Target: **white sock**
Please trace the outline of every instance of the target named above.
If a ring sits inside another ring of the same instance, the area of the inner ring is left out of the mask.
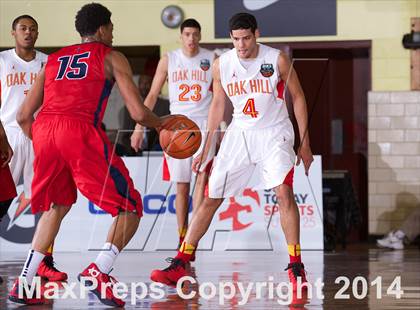
[[[98,267],[101,272],[107,274],[111,271],[113,265],[119,253],[119,252],[118,248],[114,245],[108,242],[106,243],[105,243],[101,251],[98,255],[95,261],[95,263]]]
[[[20,277],[26,278],[26,280],[29,285],[31,284],[33,279],[37,272],[39,266],[45,255],[32,249],[28,251],[28,255],[21,273]]]

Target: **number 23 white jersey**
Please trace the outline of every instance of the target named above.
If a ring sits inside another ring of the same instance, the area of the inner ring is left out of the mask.
[[[198,54],[193,57],[187,57],[183,52],[181,48],[168,53],[168,82],[170,106],[171,114],[180,114],[195,118],[208,118],[208,112],[212,97],[211,87],[212,81],[211,67],[213,63],[215,56],[213,52],[206,49],[200,48]]]
[[[287,119],[290,123],[289,117],[284,99],[285,89],[285,83],[280,77],[277,64],[280,51],[262,44],[258,44],[259,48],[258,55],[249,65],[247,69],[242,65],[239,59],[235,48],[225,53],[220,56],[220,69],[221,83],[234,108],[233,119],[234,125],[244,129],[259,129],[271,127],[278,125]]]

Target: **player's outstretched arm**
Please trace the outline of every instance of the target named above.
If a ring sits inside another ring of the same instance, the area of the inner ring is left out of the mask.
[[[156,72],[153,78],[151,88],[144,102],[145,106],[149,108],[152,112],[156,103],[162,88],[167,78],[168,58],[167,54],[160,59],[157,67]],[[143,140],[144,130],[143,126],[139,124],[136,124],[135,129],[130,139],[132,148],[137,151],[140,149]]]
[[[227,98],[221,83],[220,74],[220,70],[219,59],[216,59],[213,64],[212,68],[213,86],[213,96],[209,110],[207,129],[208,131],[207,137],[203,137],[203,139],[206,139],[206,143],[202,153],[194,159],[192,166],[193,171],[196,172],[201,168],[199,167],[205,167],[206,163],[212,159],[208,158],[213,139],[215,139],[218,128],[223,119],[225,105]]]
[[[311,151],[309,139],[308,118],[307,107],[306,100],[297,75],[287,55],[281,53],[278,59],[278,66],[281,77],[286,83],[288,90],[292,96],[294,112],[298,125],[301,144],[298,150],[298,159],[297,164],[299,165],[301,158],[305,167],[305,172],[307,175],[313,159],[312,151]]]
[[[150,127],[159,128],[162,122],[158,116],[154,114],[151,110],[144,105],[140,96],[138,89],[133,81],[131,68],[127,59],[123,54],[117,51],[111,51],[109,56],[110,58],[112,75],[115,79],[128,110],[132,119],[141,124]]]
[[[31,127],[34,121],[34,115],[36,111],[40,108],[43,102],[44,91],[45,73],[45,68],[43,68],[38,74],[36,79],[25,98],[23,103],[19,109],[17,113],[16,119],[25,135],[32,139]]]
[[[3,161],[3,163],[0,167],[2,168],[6,166],[10,161],[13,155],[13,151],[9,143],[8,142],[6,134],[3,126],[2,125],[1,120],[0,122],[0,157]]]

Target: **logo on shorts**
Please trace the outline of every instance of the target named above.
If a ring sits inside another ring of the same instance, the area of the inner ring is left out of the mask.
[[[208,70],[210,67],[210,61],[207,59],[202,59],[200,62],[200,68],[204,71],[208,71]]]
[[[261,67],[260,71],[263,76],[268,78],[272,76],[274,72],[273,64],[262,64]]]

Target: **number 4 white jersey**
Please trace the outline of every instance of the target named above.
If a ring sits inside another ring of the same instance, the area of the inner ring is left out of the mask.
[[[16,54],[15,49],[10,49],[0,53],[0,86],[1,96],[0,119],[5,127],[19,127],[16,121],[16,114],[32,84],[33,84],[38,73],[47,61],[47,55],[36,50],[36,55],[34,59],[28,62],[22,59]]]
[[[279,76],[277,64],[280,51],[275,49],[258,43],[259,47],[258,56],[250,62],[246,68],[242,65],[235,48],[225,53],[220,56],[220,69],[221,83],[234,108],[233,119],[235,126],[245,129],[259,129],[271,127],[278,125],[286,119],[289,119],[287,108],[284,101],[285,83]]]
[[[212,96],[211,89],[212,80],[211,67],[215,57],[213,52],[206,49],[200,48],[198,54],[193,57],[188,57],[179,49],[172,51],[168,53],[168,79],[170,107],[171,114],[180,114],[195,118],[207,118]]]

